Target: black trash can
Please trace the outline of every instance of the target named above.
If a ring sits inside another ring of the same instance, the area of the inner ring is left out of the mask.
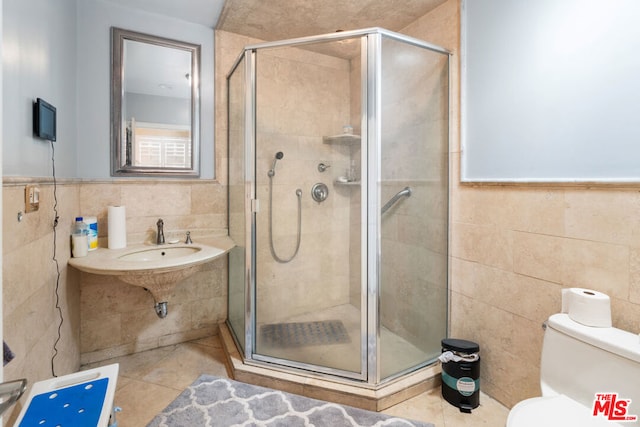
[[[471,413],[471,410],[479,406],[480,378],[480,367],[479,344],[470,341],[450,338],[441,340],[442,348],[442,354],[440,357],[442,364],[442,396],[451,404],[458,407],[461,412]]]

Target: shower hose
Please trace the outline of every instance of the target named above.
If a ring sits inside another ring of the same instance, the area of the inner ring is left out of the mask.
[[[278,263],[287,263],[294,259],[299,250],[301,241],[301,205],[302,191],[299,187],[296,191],[296,195],[298,199],[298,212],[297,235],[296,247],[294,253],[288,258],[282,258],[278,256],[275,250],[273,239],[273,201],[273,175],[269,174],[269,236],[270,250],[273,257]]]

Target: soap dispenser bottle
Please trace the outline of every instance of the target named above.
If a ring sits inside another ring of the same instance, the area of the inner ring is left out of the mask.
[[[71,248],[73,257],[83,257],[87,255],[89,247],[89,238],[88,240],[89,232],[88,225],[83,222],[83,217],[76,217],[74,226],[73,231],[71,237]]]

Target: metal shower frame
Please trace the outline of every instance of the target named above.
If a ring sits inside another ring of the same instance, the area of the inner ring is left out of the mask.
[[[234,339],[243,341],[241,347],[245,363],[271,367],[286,371],[298,372],[349,384],[356,380],[358,385],[374,389],[379,386],[433,362],[428,361],[383,379],[380,375],[379,265],[381,256],[380,237],[381,212],[380,189],[372,190],[368,184],[379,182],[381,151],[381,124],[380,120],[382,76],[381,65],[382,37],[388,38],[448,56],[447,61],[449,81],[449,104],[451,96],[451,53],[443,48],[412,37],[376,27],[364,29],[248,45],[238,57],[227,75],[227,80],[244,60],[245,86],[244,110],[245,176],[245,213],[250,211],[252,215],[245,215],[245,243],[246,253],[244,270],[245,290],[244,337],[230,326]],[[361,307],[366,308],[361,310],[361,371],[358,373],[255,354],[256,268],[256,216],[257,210],[255,149],[256,143],[256,55],[258,50],[266,48],[292,47],[315,43],[359,38],[361,42],[361,105],[367,109],[361,116],[362,142],[367,141],[361,148],[362,179],[361,188],[368,190],[361,192],[362,222],[361,249]]]

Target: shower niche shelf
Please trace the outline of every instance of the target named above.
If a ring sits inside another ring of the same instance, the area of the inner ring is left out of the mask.
[[[341,135],[329,136],[323,136],[323,143],[327,144],[331,144],[350,145],[360,144],[361,140],[360,135],[346,134],[339,134]]]

